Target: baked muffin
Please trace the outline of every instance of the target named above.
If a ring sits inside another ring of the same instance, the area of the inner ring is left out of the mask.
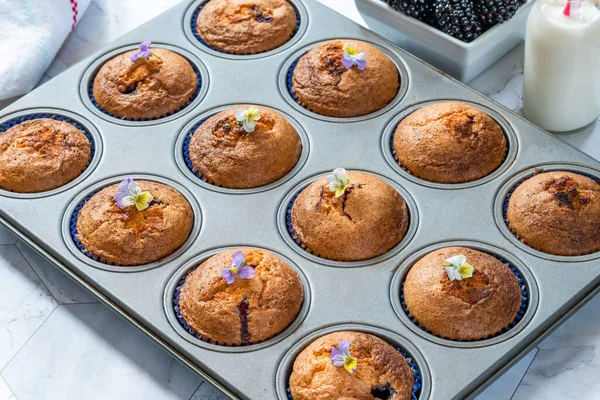
[[[194,132],[189,144],[190,159],[194,168],[209,182],[219,186],[230,188],[253,188],[271,183],[286,175],[298,163],[302,150],[302,143],[296,130],[288,121],[275,111],[264,107],[239,106],[221,112],[211,117]],[[255,114],[254,126],[249,128],[242,123],[244,119],[248,122],[254,120],[238,115],[249,110]],[[236,114],[243,120],[238,121]]]
[[[211,0],[203,7],[196,20],[197,32],[200,36],[210,47],[224,52],[236,54],[252,54],[265,52],[276,48],[284,44],[292,37],[297,25],[297,17],[294,8],[285,0]]]
[[[132,204],[128,206],[124,204],[120,206],[116,200],[121,192],[125,180],[120,184],[111,185],[101,190],[85,203],[78,215],[76,226],[77,231],[76,236],[84,247],[86,253],[98,257],[102,262],[124,266],[132,266],[150,263],[169,255],[181,246],[187,239],[192,229],[194,216],[191,206],[181,193],[169,186],[155,182],[142,180],[137,182],[129,181],[131,185],[139,184],[141,195],[147,193],[151,196],[145,204],[145,209],[141,210]]]
[[[289,381],[291,393],[294,400],[337,399],[367,399],[410,400],[414,378],[410,367],[402,354],[380,338],[366,333],[342,331],[326,335],[314,341],[297,356]],[[338,365],[345,359],[348,364],[341,366],[334,365],[334,360]],[[333,357],[337,353],[342,353],[341,356]]]
[[[519,185],[511,196],[508,205],[507,216],[509,227],[521,241],[533,248],[546,253],[565,256],[574,256],[583,255],[600,251],[600,185],[593,180],[580,174],[561,171],[554,171],[545,173],[540,173]]]
[[[324,258],[341,261],[356,261],[369,259],[385,253],[401,241],[408,230],[409,216],[407,206],[402,196],[391,186],[379,178],[369,174],[360,172],[348,172],[346,179],[345,170],[338,169],[328,177],[319,178],[302,191],[294,202],[291,212],[291,219],[294,239],[298,241],[310,252]],[[343,173],[342,181],[349,180],[340,194],[332,186],[335,172]]]
[[[190,326],[203,338],[222,345],[247,345],[261,342],[273,337],[284,330],[294,321],[298,314],[304,299],[304,289],[297,272],[283,261],[264,249],[244,248],[225,251],[210,258],[188,274],[181,289],[179,300],[180,313],[186,322]]]
[[[499,333],[514,321],[522,303],[522,294],[518,279],[510,268],[492,256],[469,248],[459,247],[449,247],[433,251],[426,255],[413,265],[407,275],[404,286],[404,297],[408,310],[420,325],[437,336],[458,341],[468,341],[484,339]],[[455,278],[452,274],[463,270],[461,268],[470,268],[470,274],[466,273]]]
[[[507,152],[507,141],[502,129],[491,117],[484,112],[467,104],[456,102],[444,102],[423,107],[409,115],[398,126],[393,137],[393,148],[400,165],[413,175],[431,182],[456,184],[473,181],[485,177],[497,169],[505,159]]]
[[[334,117],[357,117],[372,113],[382,108],[392,101],[398,92],[400,84],[400,77],[396,65],[382,52],[369,44],[356,40],[333,40],[319,45],[300,58],[294,70],[292,78],[292,88],[300,104],[312,111],[322,115]]]
[[[168,50],[159,48],[148,50],[149,43],[146,47],[148,57],[142,56],[133,61],[138,51],[130,51],[119,55],[106,62],[100,69],[94,80],[93,89],[94,99],[102,109],[117,117],[127,119],[149,119],[162,117],[177,111],[187,104],[197,89],[197,77],[189,61],[178,54]]]
[[[77,128],[69,123],[48,118],[40,118],[22,122],[10,128],[0,135],[0,188],[10,191],[22,193],[34,193],[47,191],[63,186],[78,177],[88,166],[91,156],[91,147],[88,138]]]

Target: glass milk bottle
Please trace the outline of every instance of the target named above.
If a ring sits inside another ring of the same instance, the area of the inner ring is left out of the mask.
[[[525,49],[524,94],[524,112],[530,121],[549,131],[558,132],[566,132],[576,130],[592,124],[600,115],[600,13],[599,0],[538,0],[528,19]]]

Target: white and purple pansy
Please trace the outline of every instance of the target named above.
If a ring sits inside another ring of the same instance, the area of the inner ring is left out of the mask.
[[[343,48],[344,53],[342,59],[342,63],[346,69],[351,69],[355,64],[360,71],[365,70],[367,63],[366,58],[366,54],[363,52],[358,53],[356,46],[352,45],[345,45]]]
[[[343,168],[336,168],[331,174],[327,176],[328,187],[330,191],[335,193],[335,197],[337,198],[343,195],[350,185],[350,181],[347,177],[347,171]]]
[[[141,188],[138,183],[131,178],[126,178],[119,184],[118,189],[120,191],[114,194],[114,200],[119,208],[125,208],[134,205],[138,211],[142,211],[148,208],[152,200],[155,198],[147,191],[142,192]]]
[[[457,255],[452,257],[445,260],[447,262],[443,264],[450,281],[461,280],[472,277],[474,272],[474,267],[468,263],[466,256],[462,255]]]
[[[151,41],[145,41],[141,43],[139,47],[139,51],[131,55],[130,58],[133,62],[142,57],[147,59],[151,56],[153,56],[162,61],[162,59],[151,51],[150,47],[152,43]]]
[[[339,367],[344,367],[349,373],[353,373],[356,369],[357,365],[357,358],[352,355],[350,350],[354,345],[344,340],[340,340],[338,347],[333,347],[331,351],[331,361],[334,366]]]
[[[245,257],[242,251],[235,251],[232,256],[232,263],[231,267],[227,268],[223,268],[221,271],[221,275],[226,281],[228,285],[234,283],[236,277],[242,279],[250,279],[254,277],[256,272],[254,268],[246,265]]]

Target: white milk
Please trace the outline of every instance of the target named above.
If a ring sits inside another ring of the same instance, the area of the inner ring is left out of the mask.
[[[591,0],[583,0],[579,9],[574,0],[571,4],[571,17],[563,14],[567,0],[539,0],[528,18],[525,51],[524,91],[524,112],[530,121],[549,131],[564,132],[575,130],[593,123],[600,115],[600,10]]]

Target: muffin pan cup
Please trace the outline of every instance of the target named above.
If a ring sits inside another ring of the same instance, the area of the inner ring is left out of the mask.
[[[2,111],[0,124],[33,113],[49,112],[71,118],[93,131],[98,145],[93,163],[79,179],[55,191],[30,198],[0,192],[0,221],[44,256],[173,355],[234,399],[285,399],[277,387],[277,371],[285,355],[306,337],[327,328],[352,323],[392,333],[411,355],[415,349],[422,358],[417,364],[428,374],[418,399],[470,399],[600,290],[600,264],[595,255],[561,258],[549,257],[523,246],[505,227],[501,211],[507,193],[516,182],[536,168],[563,168],[600,177],[600,163],[544,132],[512,112],[433,69],[397,47],[312,0],[293,0],[304,22],[301,29],[287,45],[256,57],[213,54],[194,38],[188,38],[189,11],[200,2],[184,2],[123,37]],[[184,266],[193,265],[202,255],[228,247],[262,247],[282,256],[300,271],[310,289],[310,304],[301,322],[275,339],[238,352],[196,343],[195,338],[171,323],[171,311],[165,307],[165,294]],[[465,348],[460,342],[439,343],[411,322],[410,326],[392,305],[399,300],[391,290],[396,278],[415,255],[427,247],[449,243],[487,249],[515,264],[531,287],[536,287],[537,301],[529,291],[529,305],[523,320],[496,340]],[[282,218],[292,196],[315,178],[338,167],[373,173],[394,184],[407,200],[411,214],[409,239],[382,257],[356,265],[336,265],[310,256],[291,239]],[[120,267],[94,262],[76,247],[69,232],[73,211],[85,196],[126,176],[160,180],[176,187],[191,203],[196,214],[195,230],[184,247],[152,266]],[[290,117],[307,135],[306,161],[275,185],[248,192],[218,190],[203,184],[183,163],[181,140],[188,125],[225,105],[256,104],[271,107]],[[434,187],[411,179],[391,165],[389,146],[382,146],[387,129],[410,109],[426,103],[448,99],[466,101],[492,113],[508,131],[510,146],[515,152],[501,168],[501,172],[467,188],[462,186]],[[292,62],[316,44],[335,37],[367,41],[384,49],[398,65],[406,91],[384,110],[358,119],[326,118],[298,106],[288,92],[285,77]],[[203,92],[184,110],[157,121],[136,122],[122,121],[103,114],[88,102],[88,79],[104,58],[135,46],[145,40],[172,47],[200,67]]]

